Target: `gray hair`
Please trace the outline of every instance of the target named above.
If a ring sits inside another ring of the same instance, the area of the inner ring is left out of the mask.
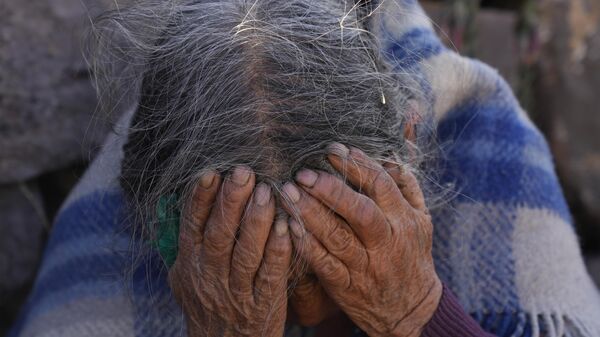
[[[406,118],[407,100],[415,95],[407,79],[390,70],[382,58],[377,41],[369,31],[369,19],[372,9],[368,3],[342,0],[229,0],[225,1],[181,0],[151,0],[108,13],[97,20],[93,31],[96,48],[91,58],[103,96],[111,99],[106,108],[113,109],[117,101],[132,99],[139,103],[131,127],[123,161],[121,183],[144,223],[155,221],[155,208],[161,196],[178,193],[184,206],[202,170],[213,169],[224,173],[237,165],[248,165],[256,172],[258,181],[268,182],[276,192],[301,166],[330,170],[324,156],[326,146],[334,141],[359,148],[376,159],[419,163],[417,147],[403,138],[402,126]],[[143,225],[139,230],[151,236]]]

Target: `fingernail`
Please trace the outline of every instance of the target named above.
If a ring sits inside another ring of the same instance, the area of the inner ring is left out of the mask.
[[[232,181],[236,184],[240,186],[243,186],[247,184],[250,178],[250,169],[246,167],[237,166],[234,170],[232,174]]]
[[[288,224],[286,220],[284,219],[278,219],[275,224],[275,231],[277,235],[282,236],[287,235],[288,233]]]
[[[296,181],[303,185],[307,187],[313,187],[316,182],[318,178],[318,174],[314,171],[306,169],[303,169],[296,174]]]
[[[294,184],[290,183],[286,183],[283,187],[283,192],[287,195],[290,200],[291,201],[295,203],[295,202],[299,201],[300,197],[300,193],[296,186]]]
[[[304,232],[304,231],[299,223],[294,219],[290,219],[289,224],[289,226],[293,235],[300,238],[301,237],[303,236]]]
[[[328,146],[328,150],[330,153],[334,154],[343,158],[347,157],[349,155],[350,151],[346,146],[340,143],[334,142],[336,143],[333,143]]]
[[[201,175],[199,183],[201,187],[205,188],[206,189],[212,186],[216,176],[216,174],[213,170],[206,172]]]
[[[270,187],[263,183],[259,183],[255,190],[255,196],[254,196],[256,204],[260,206],[262,206],[266,205],[269,201],[271,197],[271,191]]]

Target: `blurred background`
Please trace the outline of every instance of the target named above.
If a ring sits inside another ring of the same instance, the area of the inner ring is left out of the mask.
[[[63,200],[93,158],[111,124],[111,120],[96,111],[96,100],[88,69],[82,55],[82,43],[92,16],[113,6],[109,0],[61,0],[39,1],[0,0],[0,337],[8,329],[31,286],[53,219]],[[589,268],[596,281],[600,283],[600,136],[600,0],[421,0],[447,45],[465,55],[480,59],[498,69],[511,85],[523,105],[546,136],[554,153],[558,172],[571,208]]]

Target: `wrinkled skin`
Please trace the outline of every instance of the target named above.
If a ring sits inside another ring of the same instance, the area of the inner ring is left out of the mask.
[[[303,170],[296,177],[299,186],[289,183],[283,187],[288,199],[295,202],[286,204],[286,209],[293,215],[293,209],[299,210],[300,218],[291,220],[290,224],[294,245],[318,277],[319,284],[348,317],[370,336],[420,336],[423,326],[432,318],[442,293],[442,285],[435,272],[431,251],[433,229],[423,196],[416,179],[410,172],[392,164],[381,165],[370,159],[361,150],[348,148],[336,143],[331,149],[329,160],[334,168],[344,175],[361,193],[357,192],[341,180],[328,173]],[[315,291],[313,303],[328,303],[323,297]],[[315,322],[324,317],[311,317]]]
[[[248,168],[237,168],[221,185],[221,178],[214,172],[203,175],[195,192],[188,214],[183,219],[180,234],[180,252],[169,274],[171,284],[175,297],[180,303],[187,318],[188,334],[192,336],[258,336],[279,337],[283,336],[287,305],[287,278],[291,258],[292,246],[285,219],[275,219],[275,202],[267,185],[261,184],[254,188],[255,176]],[[240,234],[236,241],[237,230]]]
[[[435,272],[431,255],[432,227],[422,194],[416,179],[409,171],[392,164],[379,165],[357,149],[350,149],[335,143],[328,158],[331,163],[355,188],[326,172],[303,170],[296,175],[296,183],[288,183],[283,187],[287,202],[281,202],[286,211],[299,217],[288,220],[291,236],[283,219],[275,219],[275,204],[267,186],[260,184],[254,190],[255,178],[249,169],[239,168],[221,184],[221,178],[215,173],[205,174],[201,179],[184,221],[180,235],[180,253],[170,273],[171,284],[188,320],[189,336],[282,336],[286,316],[288,271],[290,267],[292,246],[308,265],[311,272],[303,277],[292,293],[289,301],[297,319],[303,325],[315,325],[340,309],[370,336],[418,336],[435,311],[442,293],[442,286]],[[262,205],[255,201],[264,199],[266,189],[269,201]],[[241,177],[248,173],[248,180],[244,184]],[[236,242],[235,232],[240,231]]]

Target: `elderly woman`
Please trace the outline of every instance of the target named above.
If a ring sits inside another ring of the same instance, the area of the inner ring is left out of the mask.
[[[98,74],[118,83],[117,92],[134,98],[136,109],[124,119],[127,140],[115,135],[67,204],[58,220],[31,302],[13,334],[26,336],[61,335],[104,335],[275,336],[290,335],[339,336],[518,336],[599,336],[599,297],[585,270],[545,143],[494,71],[444,50],[415,1],[357,1],[195,0],[145,2],[103,17],[96,25],[108,59],[96,57]],[[132,273],[128,286],[117,286],[112,272],[131,263],[124,255],[152,260]],[[90,239],[120,230],[113,247]],[[112,69],[116,58],[127,60],[129,67]],[[69,281],[70,291],[57,283],[60,275]],[[99,193],[93,186],[111,186],[111,193]],[[70,231],[89,231],[96,236],[72,235]],[[152,262],[156,249],[165,265]],[[94,243],[91,253],[82,242]],[[66,265],[81,260],[73,270]]]

